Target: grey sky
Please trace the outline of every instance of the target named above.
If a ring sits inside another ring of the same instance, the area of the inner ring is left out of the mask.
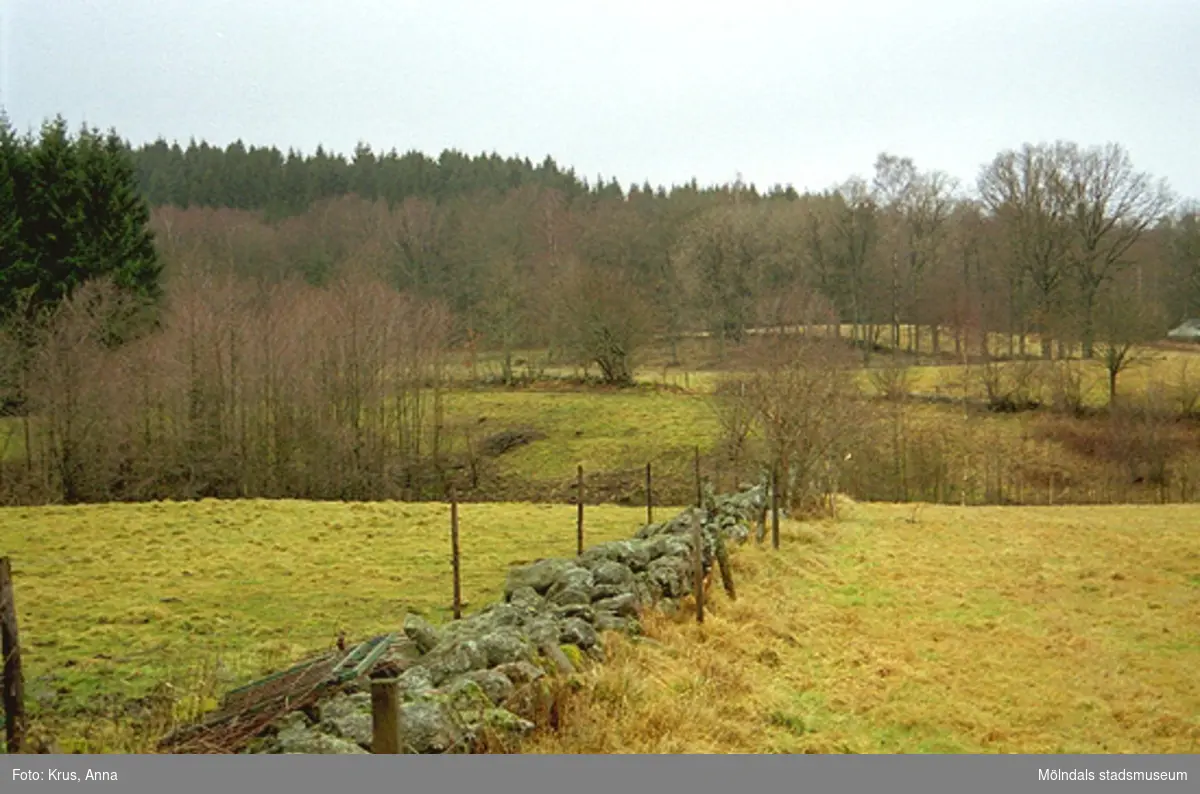
[[[1117,141],[1128,147],[1137,166],[1166,178],[1182,194],[1200,198],[1200,3],[1195,0],[1006,0],[723,2],[640,0],[529,2],[348,0],[0,0],[0,102],[21,131],[61,112],[72,123],[115,128],[131,141],[201,138],[223,145],[234,139],[311,151],[319,143],[348,154],[360,138],[378,149],[495,151],[538,159],[548,153],[586,176],[615,175],[624,183],[725,182],[741,172],[748,181],[822,188],[856,173],[869,174],[875,155],[884,149],[972,182],[979,166],[1003,148],[1061,137],[1084,144]]]

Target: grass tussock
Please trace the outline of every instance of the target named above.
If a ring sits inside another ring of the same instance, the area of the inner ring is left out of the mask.
[[[971,508],[856,505],[844,507],[842,523],[784,524],[783,552],[748,547],[735,556],[739,601],[715,593],[712,613],[700,627],[687,607],[674,617],[649,619],[645,639],[608,638],[609,663],[589,671],[581,690],[566,701],[559,731],[539,734],[524,750],[537,753],[1195,753],[1200,746],[1200,540],[1196,508]]]

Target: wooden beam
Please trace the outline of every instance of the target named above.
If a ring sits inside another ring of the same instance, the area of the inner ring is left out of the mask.
[[[23,676],[21,666],[21,649],[19,637],[10,559],[6,557],[0,557],[0,655],[3,659],[2,690],[2,702],[6,716],[6,735],[7,753],[22,753],[26,727],[26,718],[24,706]]]

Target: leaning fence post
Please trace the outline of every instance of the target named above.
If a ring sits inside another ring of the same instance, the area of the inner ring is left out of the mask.
[[[451,496],[451,541],[453,581],[453,616],[455,620],[461,619],[461,569],[459,539],[458,506],[456,496],[452,491]]]
[[[584,489],[583,468],[580,463],[577,470],[577,555],[582,556],[584,549]]]
[[[697,444],[694,453],[695,486],[696,488],[696,506],[703,509],[703,499],[701,479],[700,454],[700,449]]]
[[[728,597],[732,600],[736,600],[736,593],[728,551],[719,528],[715,534],[715,554],[724,588]]]
[[[778,496],[779,476],[777,467],[773,467],[772,472],[771,504],[772,520],[772,544],[774,549],[778,550],[780,546],[779,511]]]
[[[11,573],[11,563],[9,557],[0,557],[0,653],[3,659],[3,672],[0,682],[3,686],[2,702],[6,716],[6,737],[7,753],[14,754],[22,752],[25,729],[23,678],[21,666],[21,651],[18,630],[14,590]]]
[[[698,623],[704,623],[704,585],[701,519],[697,515],[693,524],[693,566],[694,582],[693,586],[696,603],[696,618]]]
[[[373,754],[400,754],[398,714],[398,686],[395,679],[379,679],[371,682],[372,721],[373,725],[372,750]]]

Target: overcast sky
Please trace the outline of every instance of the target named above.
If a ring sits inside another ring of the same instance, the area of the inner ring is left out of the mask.
[[[268,144],[311,151],[319,143],[348,154],[360,139],[378,149],[416,149],[435,155],[445,148],[523,155],[538,161],[548,153],[588,178],[601,174],[639,183],[727,182],[741,172],[748,182],[822,188],[856,173],[868,175],[876,155],[884,149],[972,182],[980,165],[1004,148],[1061,138],[1084,144],[1117,141],[1128,147],[1136,166],[1165,178],[1181,193],[1200,198],[1200,0],[866,0],[689,2],[643,1],[331,0],[0,0],[0,103],[21,131],[61,112],[71,123],[113,128],[136,144],[156,138]]]

